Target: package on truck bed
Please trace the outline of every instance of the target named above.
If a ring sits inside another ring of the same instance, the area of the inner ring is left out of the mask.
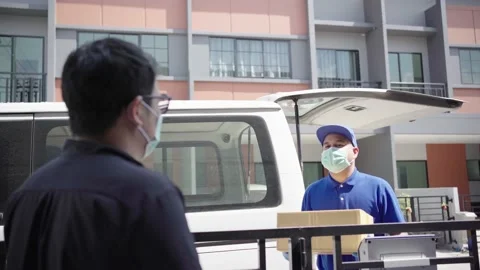
[[[355,209],[351,210],[335,210],[315,211],[289,212],[277,213],[277,228],[290,227],[312,227],[323,226],[346,225],[360,225],[373,224],[373,217],[368,214],[364,211],[359,209]],[[320,237],[312,237],[312,252],[320,254],[333,254],[333,243],[332,236],[324,236]],[[342,236],[342,254],[351,254],[357,252],[361,241],[369,235],[352,235]],[[288,239],[277,239],[277,250],[284,252],[288,251]]]

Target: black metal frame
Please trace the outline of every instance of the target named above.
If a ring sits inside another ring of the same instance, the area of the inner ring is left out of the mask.
[[[217,241],[229,241],[236,240],[242,242],[246,240],[257,240],[259,248],[259,270],[266,270],[266,260],[265,239],[275,239],[290,238],[290,257],[291,269],[296,270],[312,270],[312,255],[311,238],[321,236],[332,236],[334,241],[334,258],[335,270],[366,268],[384,268],[384,262],[380,260],[375,261],[357,262],[342,262],[341,245],[341,235],[348,235],[374,234],[385,233],[412,232],[439,231],[454,231],[459,230],[470,231],[471,236],[472,246],[469,256],[461,257],[429,258],[430,265],[450,264],[469,263],[472,270],[480,270],[479,263],[479,253],[477,248],[477,235],[476,231],[480,229],[480,220],[473,221],[459,221],[425,222],[399,223],[360,225],[348,225],[317,227],[289,228],[236,231],[199,232],[194,234],[197,243]]]

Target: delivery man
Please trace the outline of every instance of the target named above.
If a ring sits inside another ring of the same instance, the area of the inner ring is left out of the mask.
[[[10,197],[6,213],[5,239],[7,248],[7,270],[64,269],[157,269],[200,270],[201,268],[193,237],[189,230],[185,214],[182,194],[166,176],[160,175],[143,167],[141,162],[155,150],[160,140],[163,115],[167,112],[170,98],[157,89],[155,63],[137,46],[121,40],[108,38],[86,44],[70,53],[63,68],[62,77],[62,93],[68,111],[73,139],[67,141],[60,156],[38,170]]]
[[[302,211],[334,210],[347,209],[362,209],[373,217],[375,223],[387,223],[404,222],[404,217],[395,193],[389,183],[383,179],[358,171],[355,165],[355,161],[359,154],[359,150],[356,138],[354,132],[348,127],[337,125],[329,125],[320,127],[317,131],[317,137],[323,148],[321,159],[322,165],[329,171],[329,175],[311,184],[306,190],[302,204]],[[333,256],[320,254],[317,258],[317,266],[319,270],[334,270]],[[343,255],[343,261],[355,261],[356,257],[353,255]]]

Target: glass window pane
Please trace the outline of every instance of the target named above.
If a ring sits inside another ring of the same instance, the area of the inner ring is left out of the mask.
[[[249,41],[251,42],[250,47],[251,51],[254,52],[263,52],[263,42],[261,41]]]
[[[168,51],[165,49],[155,49],[155,58],[157,61],[158,62],[168,62]]]
[[[460,65],[461,72],[472,72],[472,65],[471,61],[462,61],[461,60]]]
[[[426,162],[424,161],[397,161],[397,170],[400,188],[428,188],[428,182]]]
[[[263,57],[262,53],[251,53],[250,56],[251,61],[249,62],[253,65],[259,66],[263,65]]]
[[[94,34],[92,33],[88,33],[82,32],[78,34],[78,46],[80,46],[88,42],[90,42],[94,40]]]
[[[209,40],[210,46],[210,50],[213,51],[221,51],[222,49],[222,40],[219,38],[210,38]]]
[[[156,35],[155,38],[155,48],[160,48],[167,49],[168,47],[168,40],[167,36],[163,35]]]
[[[234,52],[234,41],[233,39],[225,38],[223,39],[221,39],[221,44],[222,42],[221,49],[223,51]]]
[[[10,37],[0,37],[0,72],[5,72],[9,73],[12,72],[12,38]],[[1,78],[0,81],[1,82],[0,87],[2,87],[3,83]]]
[[[473,82],[472,73],[462,72],[461,75],[461,80],[463,84],[472,84]]]
[[[479,181],[480,179],[480,160],[467,160],[467,174],[470,181]]]
[[[338,51],[337,50],[336,55],[337,78],[337,79],[344,80],[353,80],[355,79],[354,75],[355,69],[353,66],[351,55],[351,52],[347,51]]]
[[[124,35],[124,40],[138,46],[139,44],[139,36],[135,35]]]
[[[471,67],[471,71],[475,73],[476,71],[477,73],[480,72],[480,61],[473,61],[472,59],[471,65],[472,69]]]
[[[115,38],[119,39],[124,40],[124,35],[120,34],[109,34],[110,39],[111,38]]]
[[[480,73],[472,73],[472,83],[475,84],[480,84]]]
[[[155,58],[155,49],[151,48],[145,48],[143,49],[145,53],[149,54],[151,57]]]
[[[480,50],[471,50],[470,52],[471,60],[474,61],[480,61]]]
[[[168,63],[163,62],[159,62],[158,64],[158,68],[157,73],[162,75],[167,76],[169,75],[169,70]]]
[[[459,50],[459,56],[461,61],[470,61],[470,52],[467,50]]]
[[[318,77],[324,79],[335,79],[337,75],[336,74],[337,70],[336,63],[336,54],[334,50],[328,50],[321,49],[317,50],[317,61],[318,73]]]
[[[43,55],[44,51],[43,46],[43,38],[21,37],[15,37],[15,43],[14,54],[15,72],[22,73],[43,73]]]
[[[289,46],[288,42],[277,42],[277,52],[283,54],[289,54],[288,48],[289,50]]]
[[[389,66],[390,80],[393,82],[400,82],[400,74],[399,65],[398,54],[394,53],[389,53]]]
[[[94,40],[98,40],[106,38],[109,36],[107,33],[94,33],[94,37],[93,38]]]
[[[422,66],[422,55],[420,54],[412,54],[413,73],[414,77],[414,82],[420,83],[424,82]]]
[[[234,63],[234,57],[233,52],[222,52],[221,55],[221,59],[222,63],[230,65],[233,65]]]
[[[304,184],[306,188],[310,185],[323,177],[323,167],[321,163],[319,162],[304,162],[303,165],[303,172]]]
[[[154,48],[155,46],[154,36],[152,35],[141,35],[141,47],[144,48]]]
[[[413,59],[411,54],[401,53],[400,55],[399,53],[400,68],[401,82],[414,82],[414,68]]]

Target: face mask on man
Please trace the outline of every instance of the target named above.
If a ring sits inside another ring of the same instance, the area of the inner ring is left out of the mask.
[[[328,149],[323,151],[322,154],[321,161],[323,166],[329,171],[334,174],[339,173],[344,170],[351,165],[351,163],[348,159],[348,155],[347,151],[343,148],[338,148],[332,147]]]
[[[152,107],[147,104],[142,100],[142,104],[153,114],[154,114],[157,119],[154,136],[155,137],[151,138],[149,136],[143,127],[139,126],[138,128],[140,132],[148,143],[145,146],[145,151],[143,156],[142,159],[144,159],[151,155],[157,147],[160,142],[162,124],[163,120],[163,115],[159,115]]]

